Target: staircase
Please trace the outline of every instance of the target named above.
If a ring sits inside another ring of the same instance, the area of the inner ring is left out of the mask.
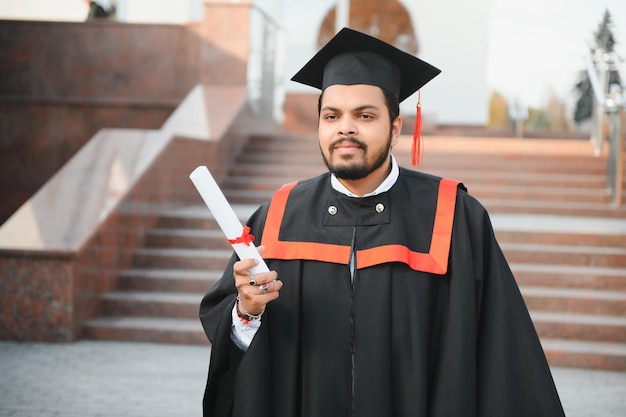
[[[425,159],[419,170],[461,180],[490,212],[498,239],[517,279],[551,365],[618,370],[626,370],[626,209],[613,209],[605,186],[606,158],[594,157],[587,141],[486,138],[426,137]],[[135,252],[133,268],[120,272],[118,290],[102,297],[102,316],[84,324],[85,338],[197,344],[208,344],[198,319],[198,306],[203,294],[219,278],[231,251],[206,207],[200,204],[163,214],[156,227],[147,234],[144,246]],[[315,136],[293,138],[286,136],[254,137],[240,155],[221,187],[243,221],[282,184],[325,172]],[[401,165],[410,166],[410,144],[403,139],[393,152]]]

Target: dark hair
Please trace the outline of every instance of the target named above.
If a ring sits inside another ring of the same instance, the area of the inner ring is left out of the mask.
[[[394,95],[386,90],[381,88],[385,98],[386,105],[388,109],[390,124],[393,124],[393,121],[400,115],[399,101]],[[323,90],[319,96],[318,101],[318,118],[321,113],[321,106],[323,94]]]

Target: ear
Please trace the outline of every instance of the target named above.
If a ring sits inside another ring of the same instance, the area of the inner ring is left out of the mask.
[[[398,116],[393,122],[391,128],[391,145],[392,147],[396,145],[399,141],[402,128],[402,120],[400,116]]]

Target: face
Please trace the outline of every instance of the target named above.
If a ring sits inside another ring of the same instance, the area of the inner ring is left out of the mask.
[[[399,117],[391,123],[384,95],[379,87],[368,85],[331,85],[324,90],[322,97],[318,130],[319,141],[322,154],[328,169],[340,179],[351,180],[359,180],[381,171],[388,172],[390,161],[389,156],[391,148],[398,142],[401,126]]]

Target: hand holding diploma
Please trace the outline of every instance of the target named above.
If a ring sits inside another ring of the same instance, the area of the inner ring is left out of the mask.
[[[250,272],[257,264],[255,259],[244,259],[235,263],[233,267],[233,273],[235,278],[235,282],[239,295],[238,313],[240,317],[246,318],[250,321],[250,316],[260,316],[263,312],[267,303],[279,297],[279,292],[283,285],[282,281],[277,280],[277,272],[273,271],[259,274],[251,274]],[[261,254],[265,248],[261,246],[258,248]]]
[[[212,176],[206,166],[199,166],[190,174],[190,178],[213,215],[231,245],[241,260],[234,264],[233,271],[236,285],[239,295],[238,311],[241,317],[250,319],[259,318],[268,302],[278,298],[278,292],[282,287],[283,283],[277,280],[277,273],[269,270],[261,255],[253,243],[254,239],[248,227],[243,226]],[[262,246],[258,249],[263,250]]]

